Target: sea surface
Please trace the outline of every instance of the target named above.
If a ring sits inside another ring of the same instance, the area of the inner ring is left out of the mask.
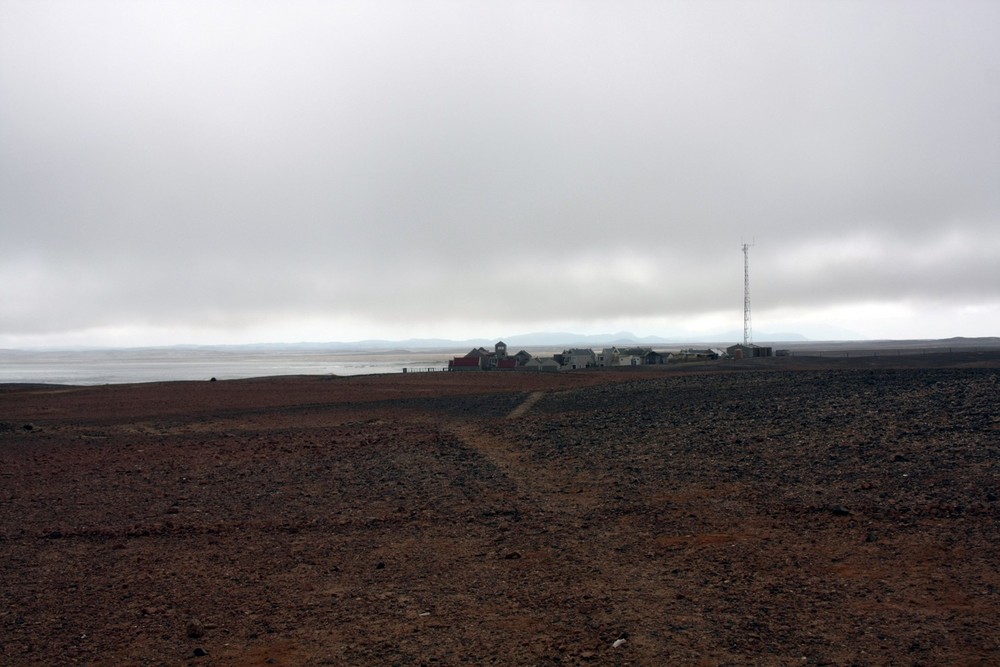
[[[447,370],[448,359],[464,353],[453,351],[434,352],[352,353],[295,350],[239,351],[216,348],[157,348],[147,349],[65,351],[42,351],[0,350],[0,383],[28,383],[91,385],[189,380],[219,380],[286,375],[335,375],[342,376],[405,372],[433,372]]]

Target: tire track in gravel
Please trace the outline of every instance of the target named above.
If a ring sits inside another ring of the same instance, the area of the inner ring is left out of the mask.
[[[507,415],[507,419],[511,420],[519,418],[526,414],[528,410],[541,400],[545,396],[546,392],[542,391],[537,391],[530,394],[526,399]]]
[[[508,438],[490,433],[473,422],[453,420],[446,423],[442,430],[456,439],[464,446],[476,452],[501,472],[513,486],[522,499],[530,499],[553,510],[578,510],[582,506],[590,507],[597,503],[598,498],[591,480],[576,473],[546,465],[533,460],[531,450],[525,445]],[[539,391],[532,393],[506,416],[507,421],[521,418],[550,392]]]
[[[475,501],[493,510],[487,520],[495,522],[498,531],[485,549],[495,561],[505,564],[494,568],[506,597],[520,601],[517,609],[493,620],[497,623],[527,617],[548,603],[566,609],[567,619],[557,632],[570,648],[570,662],[578,664],[574,651],[593,657],[601,647],[607,651],[625,630],[635,633],[634,646],[659,630],[658,617],[677,613],[676,589],[664,580],[663,570],[674,569],[647,555],[654,551],[641,517],[609,515],[608,480],[568,461],[537,459],[531,439],[521,440],[493,423],[489,428],[474,420],[445,422],[441,432],[472,452],[497,471],[497,479],[480,489]],[[545,603],[533,599],[530,593],[538,578],[559,582],[560,593],[551,593]],[[507,416],[507,420],[521,417],[545,397],[545,392],[532,393]],[[670,661],[658,659],[640,664],[664,664]],[[538,427],[547,429],[548,420],[541,419]]]

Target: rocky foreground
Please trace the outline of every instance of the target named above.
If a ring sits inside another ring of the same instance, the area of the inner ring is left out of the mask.
[[[0,665],[307,665],[600,664],[627,665],[1000,665],[1000,379],[995,358],[936,364],[855,365],[717,364],[699,372],[628,370],[541,375],[435,373],[352,378],[319,377],[76,388],[6,386],[0,392]]]

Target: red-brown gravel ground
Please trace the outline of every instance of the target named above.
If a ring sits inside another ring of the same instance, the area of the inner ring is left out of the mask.
[[[0,665],[575,665],[1000,665],[1000,378],[997,355],[971,353],[886,360],[782,359],[560,374],[430,373],[341,378],[311,377],[87,387],[3,386],[0,394]]]

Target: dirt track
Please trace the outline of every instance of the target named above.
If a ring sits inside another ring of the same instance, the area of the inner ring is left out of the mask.
[[[0,663],[12,665],[476,664],[1000,665],[1000,418],[996,409],[1000,378],[992,360],[951,358],[934,368],[905,368],[908,363],[786,364],[702,367],[704,372],[589,372],[543,375],[437,373],[353,378],[306,378],[73,388],[6,387],[0,394]]]

